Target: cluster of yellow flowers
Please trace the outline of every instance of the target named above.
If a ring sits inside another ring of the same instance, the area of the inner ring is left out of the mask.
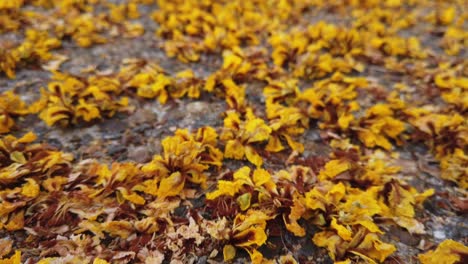
[[[287,23],[289,19],[300,16],[301,12],[313,1],[304,1],[300,0],[288,1],[279,0],[269,1],[201,1],[191,0],[163,1],[157,1],[159,9],[152,14],[153,19],[160,25],[156,33],[167,40],[164,47],[169,57],[175,57],[186,62],[199,61],[201,52],[213,52],[218,53],[226,49],[230,50],[243,45],[259,45],[265,37],[275,29],[284,27],[283,23]]]
[[[200,185],[204,190],[207,186],[208,169],[222,167],[223,154],[217,147],[217,133],[212,127],[202,127],[194,135],[185,130],[176,130],[175,135],[162,140],[164,155],[157,155],[148,164],[115,163],[110,167],[92,160],[84,160],[72,166],[73,156],[50,148],[42,144],[31,144],[37,137],[31,132],[18,139],[9,135],[1,140],[2,164],[0,180],[1,185],[18,187],[1,189],[2,201],[0,209],[1,228],[10,231],[20,230],[26,227],[25,220],[43,222],[53,234],[61,234],[63,224],[74,219],[76,226],[73,231],[81,240],[100,241],[107,235],[120,239],[130,239],[133,234],[157,234],[170,237],[172,230],[164,225],[172,225],[173,211],[183,200],[193,197],[193,189],[187,186],[188,182]],[[328,248],[333,259],[343,259],[351,254],[371,262],[384,260],[397,249],[394,245],[383,242],[378,238],[385,232],[373,221],[376,216],[399,225],[414,234],[424,234],[424,225],[414,218],[416,208],[428,197],[434,194],[433,189],[420,193],[403,181],[393,178],[400,168],[387,165],[388,158],[384,152],[378,150],[370,157],[363,157],[357,163],[350,154],[360,148],[345,142],[333,141],[332,146],[337,147],[326,164],[317,171],[309,167],[294,165],[285,170],[270,172],[261,168],[253,170],[247,166],[241,168],[217,181],[217,189],[206,194],[207,205],[215,207],[231,199],[234,201],[227,210],[236,215],[230,227],[217,221],[226,221],[225,216],[217,220],[199,219],[197,224],[207,227],[207,239],[218,240],[224,245],[223,254],[227,262],[236,256],[236,248],[242,248],[249,253],[253,262],[264,264],[266,260],[258,250],[267,240],[266,226],[269,221],[278,217],[282,220],[286,229],[297,236],[306,236],[304,221],[324,230],[314,235],[312,240],[316,245]],[[125,209],[127,216],[116,217],[115,210],[125,204],[131,207]],[[370,182],[365,189],[353,187],[352,183],[356,184]],[[59,258],[44,258],[40,263],[49,263]],[[461,244],[452,242],[462,252],[467,250]],[[87,261],[83,256],[76,255],[76,260]],[[84,242],[68,241],[82,247]],[[15,254],[11,259],[12,263],[18,263],[17,258]],[[40,239],[40,234],[34,232],[35,239]],[[84,231],[93,234],[93,240]],[[222,213],[214,210],[213,216]],[[446,253],[455,259],[453,253]],[[427,258],[428,253],[419,258]]]
[[[57,72],[55,72],[51,82],[48,85],[48,89],[41,89],[41,98],[32,105],[29,110],[33,113],[40,112],[39,116],[50,126],[58,122],[64,124],[75,123],[79,120],[90,121],[101,117],[101,113],[105,113],[109,118],[117,111],[121,111],[128,106],[128,97],[117,98],[122,90],[119,82],[112,78],[91,76],[88,80],[81,80],[77,77]]]
[[[27,29],[25,35],[25,40],[19,46],[13,47],[6,47],[5,43],[0,51],[0,73],[4,73],[8,78],[15,78],[15,70],[19,64],[30,64],[36,62],[44,62],[52,59],[53,55],[50,51],[61,46],[61,42],[59,39],[52,37],[45,31],[40,31],[32,29]]]
[[[70,39],[81,47],[106,43],[110,37],[138,37],[145,31],[142,25],[131,21],[141,17],[141,8],[157,7],[150,17],[159,24],[155,35],[164,40],[163,48],[168,56],[196,66],[204,56],[220,57],[219,68],[204,77],[197,76],[191,68],[173,73],[148,59],[125,59],[116,73],[94,73],[84,77],[54,70],[47,87],[40,89],[40,98],[27,105],[13,90],[0,93],[0,177],[0,232],[13,235],[17,232],[27,236],[24,241],[0,240],[0,263],[18,263],[27,259],[41,263],[74,262],[98,264],[137,261],[157,264],[168,259],[187,261],[190,254],[205,255],[229,262],[242,250],[248,253],[252,263],[276,263],[262,254],[275,230],[306,238],[316,246],[325,248],[334,263],[382,263],[399,249],[385,236],[391,225],[401,228],[416,236],[428,233],[418,212],[424,212],[422,204],[437,192],[433,189],[424,190],[402,175],[397,161],[402,146],[425,144],[439,164],[440,176],[465,198],[468,187],[468,61],[454,57],[465,54],[468,47],[468,33],[464,27],[468,14],[464,0],[439,1],[421,0],[300,0],[198,1],[133,0],[118,4],[102,0],[7,0],[0,2],[0,33],[24,31],[24,41],[18,44],[0,43],[0,74],[14,79],[16,70],[29,65],[46,63],[57,55],[51,52]],[[178,99],[201,100],[204,96],[224,102],[223,125],[219,127],[204,126],[192,131],[182,128],[161,140],[162,151],[147,163],[115,162],[110,165],[94,160],[75,160],[74,155],[34,141],[37,135],[29,132],[18,138],[15,126],[19,116],[36,114],[49,126],[79,126],[133,110],[136,99],[157,100],[161,105]],[[468,247],[449,238],[436,248],[418,256],[420,263],[429,264],[443,258],[449,263],[461,262],[468,254]],[[316,159],[305,154],[310,144],[305,134],[318,131],[328,150]],[[434,43],[409,33],[427,30],[426,25],[441,43]],[[376,69],[384,75],[397,76],[399,81],[386,84],[373,73]],[[279,263],[297,263],[301,260],[290,254],[278,257]],[[316,22],[316,14],[332,16]]]
[[[1,111],[0,118],[0,133],[4,134],[10,132],[11,129],[15,124],[13,117],[17,116],[22,115],[28,114],[29,110],[25,103],[20,99],[18,95],[17,95],[11,91],[7,91],[0,95],[0,107]]]
[[[21,13],[20,8],[23,6],[24,2],[23,0],[5,0],[0,3],[0,33],[2,33],[19,29],[21,25]]]
[[[140,36],[145,32],[142,24],[130,22],[140,17],[137,1],[116,5],[106,1],[96,0],[83,1],[79,0],[34,0],[26,1],[37,8],[53,9],[52,13],[47,15],[21,8],[24,4],[24,0],[7,0],[0,3],[0,33],[13,32],[24,29],[24,39],[21,44],[7,43],[0,42],[0,74],[4,73],[10,78],[15,78],[15,70],[21,63],[26,64],[36,61],[44,62],[53,58],[51,50],[59,48],[63,39],[72,38],[80,47],[88,47],[93,44],[106,43],[109,37],[121,36],[131,38]],[[96,7],[106,8],[105,12],[95,12]]]
[[[39,144],[29,144],[36,139],[36,134],[29,133],[18,139],[10,135],[4,137],[1,142],[2,160],[0,182],[2,186],[10,186],[2,188],[1,192],[2,202],[0,208],[0,227],[9,231],[21,230],[24,226],[25,220],[25,209],[30,208],[41,193],[41,187],[48,192],[52,192],[59,189],[61,185],[65,184],[67,180],[66,176],[69,172],[73,156],[62,152],[45,147]]]

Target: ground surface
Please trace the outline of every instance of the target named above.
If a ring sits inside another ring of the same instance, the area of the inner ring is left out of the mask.
[[[329,1],[296,1],[157,1],[106,1],[118,5],[110,6],[101,1],[27,1],[21,6],[0,3],[0,70],[0,83],[3,129],[0,164],[0,256],[15,262],[73,263],[107,261],[111,263],[212,263],[225,262],[331,263],[336,262],[432,263],[443,257],[461,263],[468,257],[467,195],[468,179],[468,139],[467,3],[463,1],[361,1]],[[446,240],[459,242],[433,254],[417,258]],[[92,77],[117,81],[114,91],[103,83],[93,84]],[[27,39],[26,31],[47,32],[44,38]],[[195,135],[201,127],[214,128],[202,136],[184,135],[183,128]],[[276,136],[284,147],[280,152],[268,147]],[[132,34],[126,23],[137,23],[145,30]],[[91,95],[84,90],[95,85],[105,96]],[[26,103],[22,106],[5,92],[12,91]],[[30,131],[38,138],[18,140]],[[190,68],[194,77],[176,75]],[[242,174],[242,166],[250,167],[252,172]],[[125,96],[129,104],[115,104]],[[61,94],[54,90],[54,82],[59,83]],[[68,75],[58,78],[54,70]],[[200,92],[191,95],[189,87]],[[214,79],[214,89],[207,88]]]

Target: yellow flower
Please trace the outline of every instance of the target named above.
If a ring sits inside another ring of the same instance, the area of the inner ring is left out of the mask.
[[[235,181],[235,182],[221,180],[219,181],[218,182],[218,186],[216,191],[207,194],[206,197],[207,200],[211,200],[215,199],[220,196],[224,195],[233,196],[238,193],[238,192],[240,188],[241,187],[240,182]]]
[[[61,106],[51,106],[49,107],[48,107],[40,113],[39,117],[45,121],[48,126],[51,126],[58,122],[62,120],[65,120],[64,124],[68,124],[68,120],[72,114],[72,111],[68,108]]]
[[[18,210],[20,211],[12,212],[9,216],[8,223],[4,224],[4,227],[7,231],[13,231],[22,230],[20,229],[24,228],[24,210]],[[1,227],[3,224],[0,224],[0,229]]]
[[[225,245],[223,248],[223,257],[226,262],[230,261],[234,259],[236,254],[236,250],[234,246],[230,245]]]
[[[100,44],[108,42],[106,38],[99,34],[103,31],[104,25],[104,21],[97,18],[93,16],[89,13],[84,13],[77,16],[69,17],[68,20],[68,27],[64,29],[65,33],[70,36],[79,46],[84,47],[89,47],[94,44]]]
[[[290,106],[292,103],[300,93],[298,86],[298,79],[288,79],[283,81],[273,80],[269,81],[267,86],[263,90],[263,94],[265,97],[268,104],[269,100],[272,103],[285,103]]]
[[[352,238],[352,231],[351,231],[344,226],[337,223],[337,222],[336,218],[332,218],[331,226],[330,226],[331,228],[336,230],[338,235],[343,239],[347,241],[350,241]]]
[[[176,80],[174,85],[169,90],[170,96],[173,98],[180,98],[186,95],[190,98],[199,98],[205,81],[196,77],[192,70],[187,70],[179,72],[175,75]]]
[[[347,77],[340,73],[334,73],[331,77],[315,82],[313,87],[306,89],[299,95],[298,100],[299,105],[302,112],[306,112],[311,118],[317,119],[322,122],[318,126],[323,129],[328,128],[337,129],[347,131],[356,121],[353,112],[359,110],[360,106],[355,100],[357,96],[357,88],[363,88],[367,87],[367,79],[360,77]],[[306,102],[305,106],[302,102]]]
[[[213,200],[223,195],[234,196],[239,193],[242,189],[243,185],[254,187],[257,189],[261,189],[264,188],[268,191],[272,192],[276,191],[276,186],[272,179],[270,174],[266,170],[257,168],[252,172],[250,168],[245,166],[237,170],[233,175],[233,181],[219,180],[218,183],[218,187],[216,191],[206,194],[206,199]],[[249,197],[244,197],[242,199],[246,199]]]
[[[266,242],[267,238],[265,231],[266,225],[268,220],[273,219],[262,211],[250,210],[245,214],[238,214],[234,220],[232,231],[231,241],[232,241],[234,246],[243,248],[248,252],[250,256],[253,263],[260,263],[263,258],[262,256],[256,249],[261,246]]]
[[[24,3],[24,1],[22,0],[4,0],[6,1],[2,1],[0,5],[0,10],[3,9],[18,9],[22,7]]]
[[[453,154],[446,155],[441,158],[440,169],[441,167],[441,178],[457,183],[461,188],[468,188],[468,177],[466,177],[468,174],[468,157],[462,149],[456,148]]]
[[[161,73],[154,76],[144,73],[137,76],[131,81],[131,85],[137,87],[137,95],[146,98],[158,98],[161,104],[165,104],[168,98],[168,94],[167,89],[173,85],[173,80],[164,74]],[[136,81],[141,79],[143,82]]]
[[[117,197],[117,198],[119,201],[124,199],[129,201],[137,205],[142,205],[146,202],[144,198],[136,193],[127,191],[125,188],[121,187],[117,188],[119,191]]]
[[[328,205],[332,205],[337,206],[341,199],[345,196],[346,192],[345,187],[343,183],[333,184],[329,181],[325,181],[316,186],[306,193],[305,198],[305,203],[307,207],[314,210],[320,209],[326,213]]]
[[[0,52],[0,73],[3,71],[8,78],[13,79],[14,79],[16,75],[15,70],[17,66],[17,65],[21,58],[19,56],[15,56],[16,54],[15,52],[4,47],[0,46],[2,49]]]
[[[321,180],[327,180],[332,179],[336,176],[352,168],[349,162],[345,160],[329,160],[331,161],[327,162],[323,170],[320,171],[319,178]]]
[[[228,158],[241,159],[245,157],[252,163],[258,167],[262,165],[263,161],[261,157],[255,149],[254,144],[268,140],[271,132],[271,128],[265,124],[264,120],[256,117],[251,112],[247,111],[247,117],[245,121],[241,121],[239,113],[232,111],[228,111],[225,119],[224,120],[224,127],[225,129],[221,135],[221,140],[226,142],[224,157]]]
[[[177,130],[174,136],[165,138],[162,142],[164,154],[155,156],[151,162],[143,166],[142,171],[153,175],[161,180],[157,195],[163,197],[178,195],[183,188],[186,180],[201,185],[204,189],[206,186],[206,176],[203,172],[208,169],[210,165],[220,166],[223,158],[222,152],[216,148],[217,138],[216,131],[210,127],[203,127],[198,130],[196,134],[191,134],[186,130]],[[141,185],[142,190],[147,188]],[[161,189],[162,185],[165,188]]]
[[[189,42],[173,41],[168,41],[164,43],[164,49],[168,57],[175,57],[179,60],[185,63],[193,62],[197,62],[200,58],[200,53],[196,50],[198,49],[198,45],[194,43]]]
[[[468,255],[468,247],[459,242],[454,241],[449,239],[450,240],[445,240],[439,244],[435,250],[431,250],[423,254],[419,254],[418,257],[422,264],[434,264],[444,262],[442,263],[450,264],[459,263],[462,259],[462,257]]]
[[[327,247],[330,257],[334,260],[341,259],[347,251],[358,256],[367,262],[371,263],[375,263],[375,260],[382,262],[396,250],[396,246],[380,241],[377,235],[372,233],[367,234],[360,229],[350,242],[345,241],[332,231],[323,231],[314,235],[312,240],[318,247]]]
[[[425,234],[424,225],[415,219],[414,220],[415,212],[415,207],[419,206],[429,196],[433,195],[434,191],[432,188],[422,193],[418,193],[415,189],[409,186],[405,186],[396,181],[395,179],[385,184],[385,188],[386,192],[382,194],[379,202],[379,206],[382,210],[379,214],[394,220],[396,224],[407,229],[410,233]]]
[[[20,98],[20,97],[11,91],[7,91],[0,95],[0,133],[8,133],[15,124],[13,117],[21,115],[24,115],[29,113],[28,109],[25,103]]]
[[[204,89],[209,92],[213,92],[216,94],[221,94],[225,92],[226,86],[223,82],[226,80],[233,80],[236,84],[240,84],[241,82],[245,82],[246,78],[253,79],[264,80],[268,72],[268,67],[265,60],[261,57],[259,52],[248,53],[238,48],[234,48],[230,51],[223,52],[223,64],[222,68],[210,75],[206,80]],[[228,81],[227,85],[233,87]],[[236,92],[234,89],[230,93]],[[235,93],[240,95],[242,93]]]
[[[15,47],[10,47],[6,45],[0,45],[0,73],[3,71],[10,78],[15,78],[15,68],[22,62],[44,62],[53,58],[53,56],[50,52],[50,50],[60,47],[61,43],[59,39],[48,36],[50,35],[45,31],[39,31],[35,29],[26,28],[24,41],[19,45]],[[0,24],[2,24],[2,31],[4,27],[6,30],[15,29],[20,25],[20,20],[26,19],[20,15],[9,22],[8,14],[1,13]],[[14,16],[15,11],[11,14]],[[18,1],[17,2],[22,3],[22,1]],[[0,12],[2,12],[1,7],[0,8]]]
[[[341,203],[337,206],[338,216],[338,220],[342,223],[349,226],[355,225],[359,225],[374,233],[382,233],[378,226],[374,223],[372,217],[377,214],[381,214],[382,210],[378,202],[377,193],[379,189],[374,187],[362,192],[361,190],[349,188],[346,196],[347,202]]]
[[[84,121],[88,122],[92,120],[97,118],[101,118],[100,112],[98,108],[98,107],[93,104],[90,104],[86,102],[82,99],[80,99],[77,106],[76,107],[75,113],[76,117],[81,117]]]
[[[118,236],[124,239],[128,238],[134,231],[134,227],[133,226],[130,222],[122,220],[118,221],[110,221],[99,224],[101,227],[103,231],[108,233],[112,236]]]
[[[301,227],[297,221],[302,217],[306,210],[305,201],[304,197],[303,197],[296,192],[293,195],[293,204],[291,207],[291,211],[289,215],[285,214],[283,214],[283,220],[288,231],[292,232],[295,236],[297,236],[302,237],[306,235],[306,231],[302,226]]]
[[[109,263],[105,260],[100,258],[96,258],[93,260],[93,264],[107,264]]]
[[[339,253],[338,248],[342,240],[340,237],[333,232],[329,231],[324,231],[317,233],[314,235],[312,240],[314,244],[318,246],[319,247],[325,247],[328,249],[329,255],[333,260],[337,260],[337,253],[339,258],[344,252],[343,253],[341,249]]]
[[[162,179],[159,185],[157,196],[163,199],[166,197],[171,196],[175,196],[179,194],[180,194],[184,187],[184,183],[185,181],[180,172],[173,172],[169,177],[165,178]]]
[[[17,250],[16,249],[14,256],[13,254],[10,258],[6,258],[0,259],[0,264],[20,264],[21,262],[21,251]]]
[[[450,7],[445,8],[440,12],[436,12],[438,16],[436,21],[443,25],[446,25],[451,24],[455,17],[456,13],[455,7],[454,6],[450,6]]]
[[[29,178],[25,180],[28,181],[23,185],[22,189],[21,194],[29,198],[34,198],[38,196],[39,194],[40,188],[36,181],[33,179]]]
[[[309,119],[299,108],[293,107],[285,107],[281,105],[267,101],[266,103],[267,117],[271,120],[269,125],[272,130],[270,138],[266,147],[266,151],[277,152],[283,150],[284,148],[281,142],[281,138],[284,138],[291,149],[300,153],[304,152],[304,147],[302,143],[296,141],[292,138],[303,134],[308,127]]]
[[[238,204],[240,209],[243,211],[247,210],[251,205],[251,201],[252,195],[249,193],[243,193],[245,194],[240,195],[236,200]]]
[[[226,101],[230,109],[235,109],[238,111],[242,111],[245,107],[245,87],[243,86],[239,86],[231,79],[226,79],[222,81],[222,83],[225,88],[226,96]]]
[[[365,236],[363,241],[354,249],[349,251],[363,258],[364,260],[368,260],[368,258],[374,259],[382,263],[385,259],[396,251],[396,247],[391,244],[385,243],[379,240],[376,234],[370,233]]]
[[[366,116],[359,122],[365,125],[363,126],[365,127],[356,129],[357,130],[359,139],[363,142],[365,146],[370,147],[380,146],[387,150],[391,150],[392,145],[387,138],[388,137],[395,139],[405,130],[405,123],[393,117],[394,113],[390,106],[386,104],[378,104],[373,106],[366,111]]]
[[[45,121],[50,126],[59,123],[66,125],[70,123],[77,123],[80,119],[88,122],[101,117],[102,115],[111,116],[117,111],[121,111],[127,108],[128,100],[126,97],[119,97],[121,91],[120,82],[115,79],[105,77],[91,76],[87,80],[71,75],[55,72],[53,78],[55,80],[48,84],[48,90],[41,90],[41,98],[30,107],[30,112],[40,112],[39,117]]]

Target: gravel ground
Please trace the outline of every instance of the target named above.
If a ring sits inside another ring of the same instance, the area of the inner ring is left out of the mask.
[[[77,162],[89,158],[94,158],[104,163],[111,163],[115,161],[135,161],[141,163],[148,162],[153,156],[161,151],[160,140],[166,136],[170,135],[178,128],[187,128],[192,131],[203,126],[221,127],[223,123],[222,113],[227,109],[224,99],[204,95],[198,100],[185,99],[172,101],[164,105],[152,100],[131,99],[135,109],[129,113],[119,113],[112,117],[87,124],[80,124],[67,128],[49,127],[35,115],[19,117],[14,134],[19,135],[32,130],[38,135],[40,141],[74,154]],[[451,199],[462,196],[453,185],[440,179],[438,165],[425,146],[404,146],[399,149],[400,157],[396,163],[402,167],[400,175],[421,191],[433,187],[437,193],[425,203],[423,211],[418,211],[418,219],[424,219],[424,224],[427,229],[427,235],[412,235],[397,226],[386,230],[385,239],[398,247],[397,255],[388,259],[385,263],[416,263],[414,257],[429,245],[438,243],[448,238],[468,243],[468,225],[466,212],[457,211],[452,204]],[[95,45],[89,48],[81,48],[70,42],[64,42],[63,47],[55,52],[66,56],[70,59],[61,65],[60,70],[77,75],[87,76],[82,71],[93,65],[102,71],[115,72],[124,58],[139,58],[156,62],[171,73],[190,68],[199,76],[206,77],[220,66],[221,62],[217,56],[203,56],[200,63],[186,64],[167,57],[161,47],[162,40],[155,36],[154,32],[157,26],[148,16],[140,20],[147,32],[142,36],[134,39],[117,38],[104,45]],[[268,245],[261,249],[266,257],[273,257],[286,252],[291,252],[303,263],[332,263],[325,249],[319,249],[311,243],[312,232],[303,238],[294,237],[287,231],[269,241]],[[40,68],[23,68],[18,70],[16,79],[11,80],[0,75],[0,91],[14,90],[28,103],[38,98],[40,87],[45,87],[51,76],[49,72]],[[317,128],[312,128],[301,138],[306,148],[301,158],[305,162],[311,159],[327,158],[330,151],[328,144]],[[361,74],[371,80],[376,89],[385,89],[402,80],[400,76],[388,73],[381,67],[373,66]],[[276,169],[284,166],[285,154],[274,154],[265,164],[266,168]],[[0,41],[18,42],[21,38],[13,33],[0,35]],[[316,15],[312,20],[325,18],[335,22],[338,18],[328,14]],[[362,105],[369,105],[375,102],[375,98],[362,95]],[[252,95],[258,94],[256,84],[250,84],[246,92]],[[260,110],[262,98],[249,97]],[[238,168],[244,163],[232,161],[225,167]],[[195,263],[209,263],[206,256],[196,258]],[[429,35],[422,37],[428,44],[433,42],[434,36]],[[241,258],[235,263],[242,263],[246,260]],[[466,59],[466,51],[459,56]],[[151,9],[143,10],[143,13],[149,13]],[[308,83],[304,83],[301,88],[305,88]],[[409,36],[415,32],[406,32]]]

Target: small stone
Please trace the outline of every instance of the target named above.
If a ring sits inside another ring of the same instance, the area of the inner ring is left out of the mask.
[[[444,231],[440,230],[434,230],[433,234],[435,239],[442,240],[446,239],[446,236]]]
[[[186,109],[188,113],[208,113],[209,109],[209,104],[206,102],[200,101],[196,101],[198,102],[193,102],[189,103],[186,105]]]
[[[129,148],[128,153],[128,159],[132,160],[139,163],[145,163],[151,160],[151,156],[149,151],[148,150],[145,146],[140,146],[133,148]]]
[[[186,217],[187,211],[187,207],[185,206],[180,206],[174,209],[174,215],[180,217]]]
[[[134,114],[133,114],[130,122],[134,125],[148,124],[152,124],[156,122],[158,118],[156,113],[155,113],[149,109],[137,109]]]
[[[124,146],[120,145],[111,145],[107,148],[107,152],[110,156],[114,156],[115,154],[124,152],[127,149]]]
[[[202,256],[198,258],[197,263],[198,264],[206,264],[207,262],[207,258],[209,257],[205,256]]]

